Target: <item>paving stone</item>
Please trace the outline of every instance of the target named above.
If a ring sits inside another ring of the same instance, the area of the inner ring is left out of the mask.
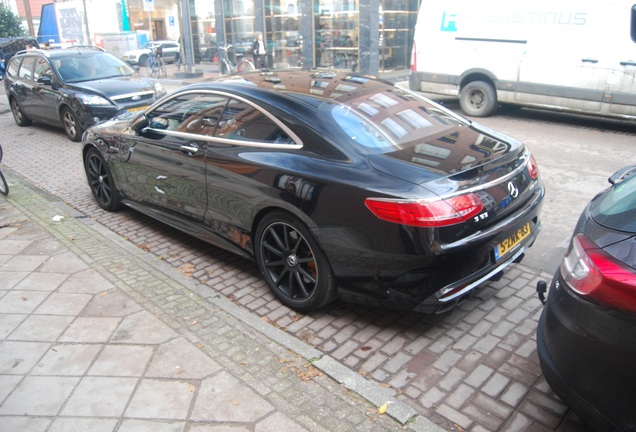
[[[184,379],[201,379],[220,370],[222,367],[183,338],[178,338],[165,343],[160,346],[145,375],[146,377]]]
[[[0,415],[7,415],[52,416],[56,415],[80,378],[74,377],[49,377],[45,376],[39,377],[32,377],[26,376],[12,394],[6,398],[4,403],[0,408]]]
[[[62,415],[67,416],[92,417],[117,417],[121,416],[138,382],[138,378],[98,377],[84,377],[81,381],[62,411]]]
[[[49,350],[33,369],[31,373],[34,375],[57,375],[80,376],[84,374],[93,361],[99,351],[101,350],[102,346],[98,344],[57,344],[52,346]]]
[[[145,371],[150,360],[153,354],[153,346],[119,345],[106,345],[100,353],[91,367],[89,371],[89,375],[94,375],[122,377],[141,377]]]
[[[131,401],[125,413],[126,417],[132,418],[181,420],[186,419],[195,393],[197,390],[196,386],[185,381],[181,381],[169,380],[170,381],[143,379],[135,391]],[[205,408],[208,410],[214,405],[209,405]]]
[[[115,428],[117,424],[117,419],[103,419],[81,418],[65,418],[61,417],[54,420],[48,432],[112,432]]]

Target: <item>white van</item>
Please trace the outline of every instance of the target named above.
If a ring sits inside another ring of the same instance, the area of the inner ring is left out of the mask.
[[[466,115],[481,117],[493,114],[500,103],[630,119],[636,119],[636,0],[537,0],[530,2],[518,2],[507,0],[451,0],[425,1],[421,3],[415,31],[410,80],[410,89],[441,95],[458,96],[462,110]]]

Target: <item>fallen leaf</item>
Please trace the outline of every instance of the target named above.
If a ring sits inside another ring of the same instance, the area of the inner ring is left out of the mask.
[[[234,407],[235,406],[239,405],[239,401],[235,400],[232,400],[231,403]]]
[[[195,271],[195,267],[192,263],[187,263],[182,265],[177,268],[181,273],[188,277],[191,277]]]
[[[387,402],[383,404],[383,405],[378,408],[378,413],[381,414],[385,414],[388,408],[388,402]]]
[[[372,349],[372,347],[370,346],[364,346],[359,349],[362,351],[368,351]]]

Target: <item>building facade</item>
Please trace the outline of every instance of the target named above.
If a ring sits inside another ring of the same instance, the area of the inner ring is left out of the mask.
[[[213,60],[218,54],[218,45],[232,44],[238,54],[250,55],[250,47],[257,33],[262,33],[268,49],[268,61],[272,68],[319,67],[336,67],[374,74],[381,71],[405,69],[409,68],[414,29],[420,0],[187,0],[125,0],[131,31],[147,32],[150,39],[188,39],[192,52],[193,62]],[[190,16],[190,23],[182,18]]]

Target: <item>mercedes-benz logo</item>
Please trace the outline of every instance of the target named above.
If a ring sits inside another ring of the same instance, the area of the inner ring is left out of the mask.
[[[519,191],[515,184],[511,181],[509,181],[507,186],[508,190],[509,193],[512,198],[514,198],[518,197],[519,193]]]
[[[292,254],[287,257],[287,263],[290,267],[294,267],[298,265],[298,259],[296,255]]]

